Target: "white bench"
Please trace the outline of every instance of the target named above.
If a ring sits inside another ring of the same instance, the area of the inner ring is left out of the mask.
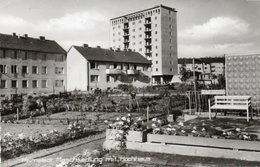
[[[249,120],[249,110],[251,106],[251,97],[249,96],[215,96],[214,99],[214,103],[212,104],[210,99],[208,100],[209,106],[209,119],[211,119],[211,110],[214,109],[231,110],[246,110],[247,112],[247,123]],[[252,115],[251,116],[252,118]]]

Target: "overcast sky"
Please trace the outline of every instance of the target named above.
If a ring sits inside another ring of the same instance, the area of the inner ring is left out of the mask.
[[[260,52],[260,0],[0,0],[0,33],[5,33],[10,34],[14,32],[21,35],[26,34],[32,37],[44,36],[48,39],[56,40],[64,49],[68,50],[71,45],[81,45],[84,43],[94,46],[109,47],[109,19],[126,14],[155,6],[161,4],[174,8],[178,11],[177,16],[178,38],[178,57],[190,57],[219,56],[232,53],[249,53]]]

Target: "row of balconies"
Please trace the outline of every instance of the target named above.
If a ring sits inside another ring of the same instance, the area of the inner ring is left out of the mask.
[[[128,70],[114,69],[106,69],[106,74],[115,75],[120,75],[124,73],[128,75],[138,75],[139,74],[139,70],[130,69]]]

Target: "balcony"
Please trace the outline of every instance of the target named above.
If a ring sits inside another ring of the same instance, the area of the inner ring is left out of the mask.
[[[106,74],[113,75],[121,75],[122,74],[122,70],[118,69],[106,69]]]
[[[123,37],[124,36],[125,37],[130,35],[128,33],[124,33]]]
[[[139,71],[138,70],[130,69],[128,70],[127,71],[127,75],[138,75],[139,73]]]
[[[145,36],[145,40],[150,39],[151,39],[151,36]]]
[[[129,40],[126,40],[122,43],[126,44],[129,43]]]
[[[152,24],[151,23],[151,21],[147,21],[143,24],[148,25]]]
[[[145,47],[151,47],[152,45],[152,43],[147,43],[146,42]]]
[[[145,32],[151,32],[151,29],[147,28],[146,27]]]

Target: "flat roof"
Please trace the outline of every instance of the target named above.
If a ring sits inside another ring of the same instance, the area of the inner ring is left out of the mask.
[[[172,11],[177,12],[175,9],[176,8],[170,8],[172,7],[165,6],[161,4],[162,5],[158,5],[154,7],[142,10],[136,11],[138,12],[133,12],[129,14],[124,15],[110,19],[110,20],[114,20],[122,17],[127,17],[125,16],[136,14],[140,12],[142,12],[153,9],[161,7]]]

